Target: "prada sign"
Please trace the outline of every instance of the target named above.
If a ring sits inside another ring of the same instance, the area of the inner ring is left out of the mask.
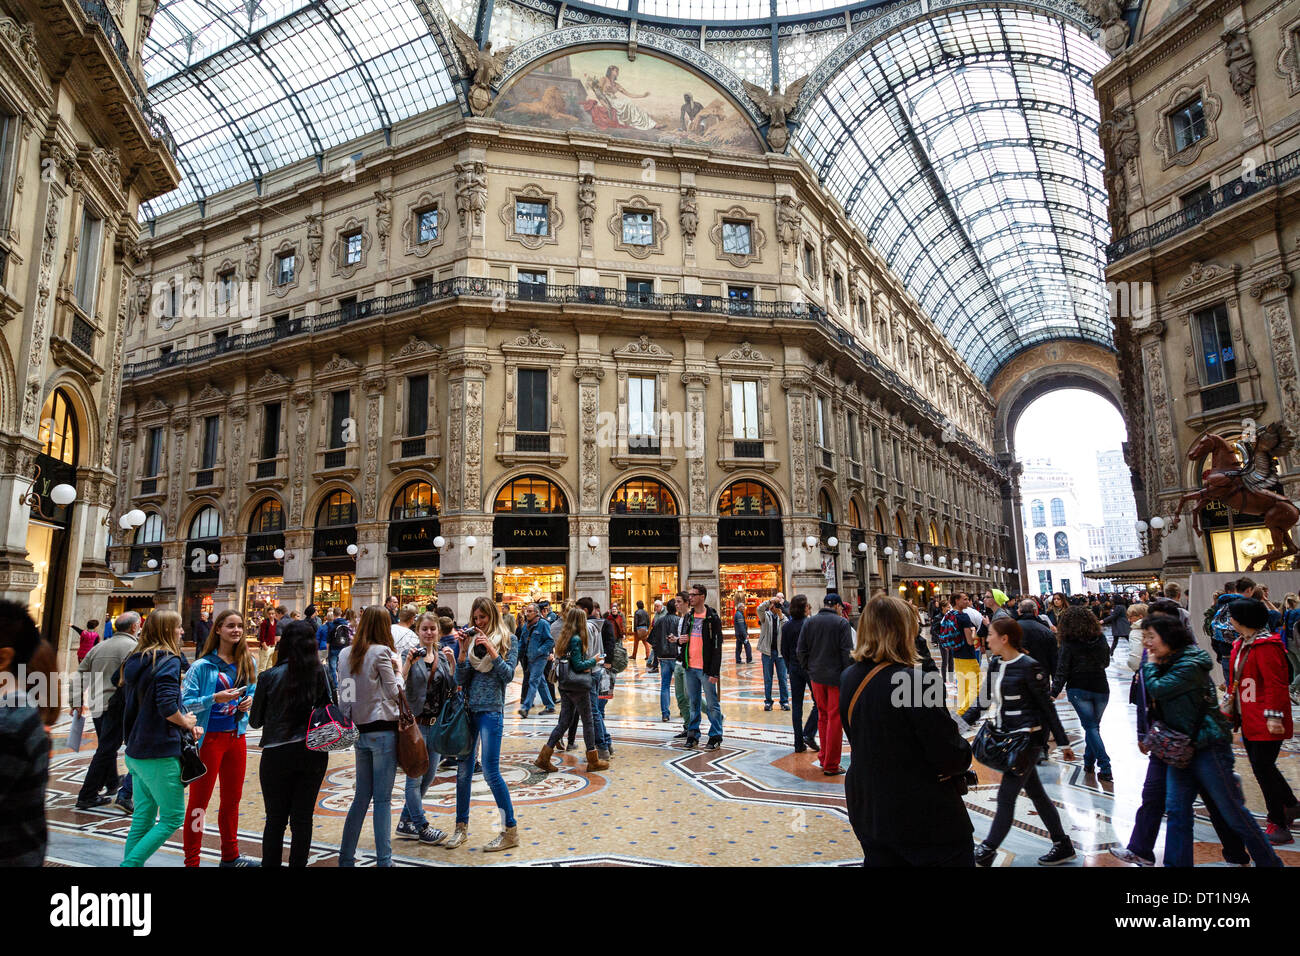
[[[680,548],[679,520],[675,517],[614,516],[610,518],[609,533],[609,547],[614,548]]]
[[[246,541],[246,550],[245,559],[247,563],[272,562],[276,561],[274,553],[277,549],[284,549],[284,535],[280,532],[249,535]]]
[[[779,517],[765,518],[743,518],[725,517],[718,520],[718,546],[722,548],[784,548],[784,542],[782,522]]]
[[[347,545],[355,544],[357,539],[355,526],[333,528],[318,529],[314,532],[313,549],[313,556],[320,557],[347,556]]]
[[[432,540],[440,534],[440,523],[438,518],[430,518],[410,521],[392,523],[389,527],[389,553],[414,552],[430,552],[436,550]]]
[[[493,522],[493,549],[556,548],[568,549],[569,544],[569,525],[567,516],[509,515],[498,515]]]

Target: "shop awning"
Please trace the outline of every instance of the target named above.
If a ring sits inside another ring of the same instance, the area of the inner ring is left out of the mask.
[[[947,579],[978,580],[978,578],[967,572],[960,572],[940,567],[929,565],[918,565],[901,561],[898,564],[898,571],[895,577],[932,580]]]
[[[1161,553],[1153,552],[1148,554],[1116,563],[1099,569],[1085,571],[1085,576],[1099,580],[1106,579],[1119,582],[1147,584],[1162,577],[1163,571],[1163,559]]]
[[[117,582],[112,592],[112,596],[131,596],[155,592],[160,584],[160,571],[156,571],[133,572],[117,575]]]

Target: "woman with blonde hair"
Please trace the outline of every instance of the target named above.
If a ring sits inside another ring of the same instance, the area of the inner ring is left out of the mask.
[[[201,735],[195,716],[184,711],[181,701],[181,639],[183,632],[180,614],[169,610],[156,610],[147,617],[136,647],[123,663],[121,683],[125,690],[124,720],[127,767],[134,779],[134,805],[131,827],[126,840],[123,867],[141,867],[184,822],[184,785],[181,779],[181,734]]]
[[[377,605],[365,608],[353,643],[340,651],[338,696],[341,710],[353,720],[360,734],[355,746],[356,762],[354,799],[345,820],[339,854],[339,866],[354,867],[356,849],[366,814],[373,800],[374,810],[372,819],[375,841],[377,866],[391,867],[391,804],[396,771],[396,737],[399,713],[398,696],[404,692],[397,673],[399,667],[393,642],[391,618],[385,607]]]
[[[441,845],[451,850],[467,842],[472,775],[475,768],[476,752],[482,743],[481,761],[483,776],[503,817],[504,830],[482,849],[487,853],[519,846],[516,822],[507,786],[500,773],[499,761],[502,736],[505,688],[512,680],[518,657],[518,648],[495,602],[486,597],[479,597],[472,602],[470,627],[463,633],[455,677],[464,694],[470,718],[470,752],[458,758],[455,832]]]
[[[535,762],[546,774],[561,769],[550,762],[556,744],[580,717],[586,749],[587,769],[591,771],[607,769],[609,764],[599,758],[595,739],[590,690],[593,669],[600,664],[602,655],[587,657],[584,653],[584,646],[587,635],[587,616],[582,608],[574,607],[566,614],[561,632],[555,643],[556,650],[568,664],[568,675],[558,685],[561,696],[561,708],[557,723]]]
[[[912,605],[898,597],[883,595],[870,599],[859,618],[852,665],[842,674],[839,695],[842,722],[849,739],[853,758],[846,774],[846,798],[850,821],[864,851],[864,867],[973,866],[972,827],[962,799],[971,750],[946,708],[942,673],[919,670],[916,638],[920,619]]]
[[[218,817],[221,845],[221,867],[248,867],[258,865],[239,854],[238,837],[239,810],[246,769],[246,732],[258,674],[255,658],[247,646],[242,616],[231,608],[218,613],[198,659],[185,675],[182,696],[183,707],[194,713],[203,732],[200,756],[209,771],[190,786],[183,840],[186,867],[199,867],[206,810],[218,778],[222,787]]]

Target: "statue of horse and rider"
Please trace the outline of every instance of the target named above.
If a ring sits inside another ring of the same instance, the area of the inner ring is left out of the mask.
[[[1287,556],[1300,554],[1292,530],[1300,520],[1300,510],[1285,494],[1278,475],[1276,459],[1290,451],[1296,438],[1286,426],[1276,422],[1257,432],[1253,444],[1243,439],[1235,448],[1224,439],[1208,432],[1200,436],[1188,452],[1189,460],[1196,461],[1210,455],[1210,465],[1202,474],[1203,488],[1184,495],[1175,506],[1171,528],[1177,528],[1185,503],[1192,501],[1193,529],[1201,535],[1200,512],[1209,502],[1220,502],[1236,512],[1261,516],[1264,524],[1271,534],[1272,549],[1251,560],[1246,570],[1255,571],[1258,564],[1265,568]]]

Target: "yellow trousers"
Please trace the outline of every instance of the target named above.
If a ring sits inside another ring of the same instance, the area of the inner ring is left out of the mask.
[[[958,703],[957,714],[964,713],[975,701],[979,692],[980,667],[979,660],[955,658],[954,665],[957,688]]]

